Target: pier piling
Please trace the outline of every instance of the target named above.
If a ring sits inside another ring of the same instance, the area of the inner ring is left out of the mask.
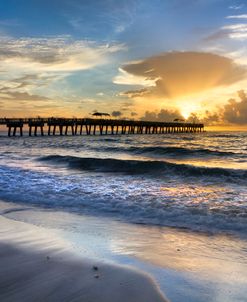
[[[11,136],[16,136],[17,129],[19,129],[19,132],[20,136],[23,136],[23,125],[24,123],[22,119],[5,119],[5,125],[7,126],[8,130],[8,134],[9,138]],[[13,131],[12,133],[12,129],[13,127]],[[1,125],[1,120],[0,123]]]
[[[34,136],[38,136],[37,135],[38,128],[40,128],[40,132],[41,136],[44,136],[44,130],[43,130],[45,122],[41,119],[33,120],[34,119],[29,119],[28,123],[29,129],[29,136],[32,136],[32,130],[34,127]]]
[[[135,121],[129,120],[100,119],[80,118],[53,118],[36,118],[20,119],[14,118],[10,119],[4,118],[0,118],[0,125],[5,125],[8,129],[8,136],[16,136],[18,129],[20,136],[23,136],[23,128],[26,124],[29,128],[29,136],[45,135],[45,128],[47,129],[47,133],[50,137],[51,134],[55,136],[58,128],[58,135],[75,135],[79,134],[94,135],[98,134],[103,135],[112,134],[110,135],[127,134],[132,135],[137,134],[141,135],[158,134],[196,133],[204,131],[204,125],[200,123],[170,122]],[[83,133],[83,128],[86,131]]]

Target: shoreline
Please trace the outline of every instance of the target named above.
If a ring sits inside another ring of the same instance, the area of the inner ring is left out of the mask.
[[[0,221],[1,236],[0,243],[0,300],[6,302],[60,301],[100,301],[104,302],[113,301],[117,301],[121,302],[125,301],[136,302],[141,301],[152,302],[163,302],[167,301],[151,277],[144,273],[135,269],[103,262],[98,259],[90,259],[73,254],[68,246],[53,233],[36,226],[33,226],[1,216]]]
[[[247,295],[247,289],[245,285],[247,281],[246,241],[231,236],[202,234],[183,230],[177,230],[172,228],[130,224],[107,218],[81,215],[64,211],[50,210],[22,205],[14,203],[0,202],[0,227],[1,237],[0,242],[12,244],[12,248],[18,248],[25,252],[25,262],[33,261],[32,255],[27,257],[32,250],[38,252],[44,264],[56,262],[56,266],[59,270],[72,265],[85,267],[80,271],[87,271],[86,275],[90,277],[90,287],[94,287],[94,283],[102,279],[93,276],[99,272],[94,272],[93,266],[106,269],[116,282],[122,276],[132,274],[128,279],[134,280],[135,292],[138,297],[132,302],[145,301],[164,301],[164,295],[172,302],[203,302],[214,301],[218,302],[227,301],[232,302],[239,301],[244,302]],[[126,288],[121,294],[122,300],[109,300],[112,301],[127,301],[125,292],[133,291]],[[143,298],[143,284],[149,293]],[[111,289],[118,292],[120,284],[116,285]],[[159,299],[153,298],[149,299],[150,291]],[[103,301],[101,297],[91,301]]]

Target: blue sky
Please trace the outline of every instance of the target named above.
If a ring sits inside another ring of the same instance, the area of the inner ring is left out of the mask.
[[[230,12],[230,4],[235,1],[207,0],[174,0],[168,1],[162,0],[144,1],[136,0],[118,1],[106,0],[96,1],[66,0],[41,1],[33,0],[27,1],[9,0],[0,2],[0,14],[2,30],[16,37],[25,36],[38,37],[45,36],[70,35],[75,39],[88,39],[101,42],[106,41],[110,43],[113,41],[120,41],[126,43],[138,51],[137,56],[158,51],[162,51],[192,47],[199,43],[202,33],[224,24],[224,19]]]
[[[160,111],[171,113],[187,115],[195,113],[205,117],[207,111],[217,111],[227,105],[229,98],[235,98],[237,102],[243,102],[237,98],[237,91],[244,88],[246,59],[247,21],[247,1],[221,0],[127,0],[123,1],[105,0],[84,1],[80,0],[34,0],[30,1],[0,0],[0,108],[4,115],[18,116],[22,114],[37,115],[47,115],[52,108],[59,115],[86,115],[95,110],[101,110],[107,107],[109,111],[119,111],[122,117],[136,116],[140,118],[147,116],[147,112],[157,115]],[[198,67],[200,60],[206,60],[206,66]],[[196,84],[191,82],[194,75],[197,79]],[[224,74],[215,68],[224,69]],[[179,66],[178,60],[186,69]],[[177,84],[178,92],[173,89]],[[172,52],[173,56],[166,56]],[[147,70],[142,69],[142,64]]]

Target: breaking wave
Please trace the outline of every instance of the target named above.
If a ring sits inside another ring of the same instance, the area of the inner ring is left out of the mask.
[[[54,165],[61,164],[71,169],[76,169],[84,171],[119,173],[134,174],[148,174],[153,175],[166,176],[171,174],[180,176],[195,177],[203,176],[208,177],[223,177],[230,178],[230,180],[245,180],[247,177],[247,170],[210,167],[200,167],[184,164],[179,164],[163,161],[156,161],[126,160],[107,158],[83,158],[72,156],[49,155],[44,157],[39,158],[40,161],[44,161]]]
[[[165,155],[184,156],[229,156],[238,155],[236,154],[237,153],[214,150],[206,149],[189,149],[187,148],[170,146],[170,147],[155,146],[153,147],[131,147],[126,151],[134,152],[138,154],[152,153],[158,155]]]

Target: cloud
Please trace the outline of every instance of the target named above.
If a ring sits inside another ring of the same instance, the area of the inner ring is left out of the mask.
[[[240,40],[244,40],[247,39],[247,24],[241,23],[237,24],[235,24],[222,27],[222,31],[225,32],[223,31],[227,32],[228,37],[232,39]]]
[[[109,34],[114,36],[123,33],[127,29],[135,22],[137,13],[139,9],[143,6],[142,0],[136,0],[114,1],[110,0],[100,1],[94,0],[96,1],[69,1],[69,4],[72,8],[74,12],[75,8],[77,12],[72,14],[67,11],[65,15],[70,26],[75,30],[85,34],[85,35],[89,36],[96,33],[99,35],[99,27],[104,34],[104,29],[107,29],[107,35],[109,39]],[[143,15],[143,9],[142,12]]]
[[[36,94],[29,93],[28,91],[25,91],[25,86],[29,84],[28,83],[24,81],[24,82],[20,81],[20,82],[17,81],[22,79],[17,79],[16,82],[8,83],[6,83],[10,85],[3,86],[0,82],[0,99],[2,103],[5,103],[6,107],[10,106],[10,104],[13,104],[18,107],[20,104],[38,102],[44,102],[47,104],[51,99],[47,97]]]
[[[148,94],[149,92],[150,91],[146,88],[142,88],[144,89],[136,90],[131,90],[124,92],[120,93],[120,96],[129,96],[127,97],[131,98],[141,97]]]
[[[0,95],[1,111],[2,115],[11,116],[15,115],[19,116],[24,114],[30,116],[38,115],[46,112],[50,115],[51,109],[56,110],[62,106],[56,101],[49,98],[45,96],[40,95],[31,93],[26,91],[22,91],[22,88],[16,89],[12,87],[6,86],[2,86],[0,89]]]
[[[206,126],[229,125],[229,124],[236,125],[247,125],[247,96],[244,90],[238,91],[238,97],[241,99],[238,101],[234,98],[229,99],[226,104],[219,107],[217,111],[211,112],[206,110],[201,118],[195,112],[191,113],[187,120],[189,122],[203,122]]]
[[[119,68],[119,75],[118,75],[113,79],[113,83],[117,84],[126,85],[139,85],[149,87],[155,86],[158,79],[158,78],[149,77],[146,75],[138,75],[132,74],[121,68]]]
[[[213,126],[217,125],[224,124],[222,112],[219,110],[215,112],[210,112],[207,110],[206,110],[203,117],[199,117],[197,113],[192,112],[186,120],[186,121],[190,123],[194,123],[197,122],[202,123],[206,126]]]
[[[5,36],[0,36],[0,101],[4,102],[7,112],[9,105],[9,101],[13,104],[16,102],[29,102],[30,106],[25,106],[30,110],[32,107],[32,102],[36,102],[33,105],[42,107],[45,101],[47,106],[54,103],[54,108],[59,93],[63,83],[68,83],[63,79],[67,76],[79,71],[92,69],[100,65],[108,63],[114,54],[122,50],[126,49],[124,45],[119,43],[111,44],[100,44],[93,41],[79,40],[75,40],[68,36],[63,36],[40,38],[34,38],[28,37],[20,38],[16,38]],[[44,102],[38,105],[36,101]],[[63,96],[67,89],[63,89]]]
[[[129,108],[133,106],[133,101],[131,100],[132,101],[123,102],[122,105],[124,107]]]
[[[43,87],[49,84],[53,81],[59,78],[57,77],[59,76],[51,75],[45,75],[31,74],[27,74],[18,78],[11,79],[3,82],[5,85],[9,85],[9,88],[14,88],[19,90],[19,91],[24,89],[24,90],[34,87]],[[0,80],[0,87],[2,83]]]
[[[247,96],[243,89],[238,92],[238,95],[240,99],[240,101],[239,102],[232,98],[233,99],[228,100],[228,103],[224,106],[224,110],[223,115],[224,120],[230,123],[242,125],[247,123]]]
[[[246,30],[247,24],[243,23],[241,23],[239,24],[228,25],[223,27],[222,28],[222,29],[231,30],[242,32],[246,32]]]
[[[62,37],[48,38],[21,38],[17,39],[9,37],[0,37],[0,51],[1,69],[9,72],[10,70],[26,72],[28,71],[51,72],[69,72],[88,69],[92,68],[100,64],[106,63],[109,54],[122,50],[125,46],[121,44],[117,44],[113,45],[105,44],[100,45],[92,41],[78,40],[74,40],[68,36],[60,36]]]
[[[235,10],[239,10],[243,8],[245,6],[243,5],[231,5],[233,6],[229,6],[229,9]]]
[[[134,106],[134,101],[132,100],[129,101],[120,103],[119,105],[121,105],[121,111],[129,111],[134,109],[132,109]]]
[[[153,121],[168,122],[172,121],[175,119],[183,119],[183,117],[179,111],[177,110],[173,110],[161,109],[159,112],[155,111],[146,111],[144,116],[140,119],[147,121]]]
[[[209,42],[215,40],[228,38],[236,40],[243,41],[247,39],[247,24],[243,22],[247,19],[247,14],[237,14],[239,15],[234,15],[226,16],[225,18],[232,22],[241,22],[243,23],[241,23],[226,25],[221,27],[214,32],[212,33],[203,40]],[[229,8],[234,9],[240,9],[244,6],[232,6]]]
[[[38,86],[40,87],[45,86],[50,83],[50,81],[55,77],[51,76],[45,76],[39,75],[32,74],[26,75],[21,77],[9,80],[0,80],[0,100],[6,103],[6,106],[9,106],[9,102],[13,103],[26,101],[30,102],[31,101],[46,101],[50,100],[50,98],[36,94],[31,92],[32,88]]]
[[[45,77],[37,75],[30,74],[11,80],[0,80],[0,94],[1,108],[2,114],[6,114],[11,116],[14,114],[26,114],[30,115],[37,114],[41,114],[36,110],[42,109],[42,112],[48,111],[49,112],[52,107],[55,110],[61,106],[54,100],[46,96],[35,93],[31,91],[35,85],[44,86],[51,81],[49,76]]]
[[[222,117],[220,113],[214,112],[205,111],[205,115],[202,121],[205,125],[216,125],[220,123],[221,123],[222,119]]]
[[[33,95],[26,92],[13,92],[6,90],[0,90],[0,98],[1,100],[16,101],[40,101],[49,100],[49,98],[43,96],[37,95]]]
[[[207,42],[211,42],[217,40],[227,38],[229,38],[229,34],[230,34],[229,30],[223,29],[222,28],[218,30],[209,35],[203,39],[203,40]]]
[[[110,114],[114,117],[118,117],[122,116],[122,112],[120,111],[114,111]]]
[[[116,34],[117,33],[121,33],[125,31],[126,27],[125,25],[121,24],[119,25],[117,25],[115,29]]]
[[[242,67],[234,63],[232,59],[222,56],[210,53],[196,52],[170,52],[147,58],[141,61],[128,63],[120,68],[131,77],[129,83],[126,76],[125,79],[125,84],[134,85],[138,84],[138,81],[133,81],[131,80],[141,78],[139,85],[145,86],[144,90],[134,90],[123,92],[130,97],[145,96],[148,92],[149,96],[163,98],[176,98],[198,93],[222,86],[230,85],[243,79],[246,74],[246,70]],[[146,85],[147,81],[153,81],[151,86]]]
[[[247,14],[243,14],[239,15],[232,15],[225,17],[228,19],[247,19]]]
[[[204,39],[206,41],[212,41],[220,39],[227,38],[243,41],[247,39],[247,24],[243,23],[241,23],[237,24],[227,25],[220,28],[221,29],[213,33]]]

